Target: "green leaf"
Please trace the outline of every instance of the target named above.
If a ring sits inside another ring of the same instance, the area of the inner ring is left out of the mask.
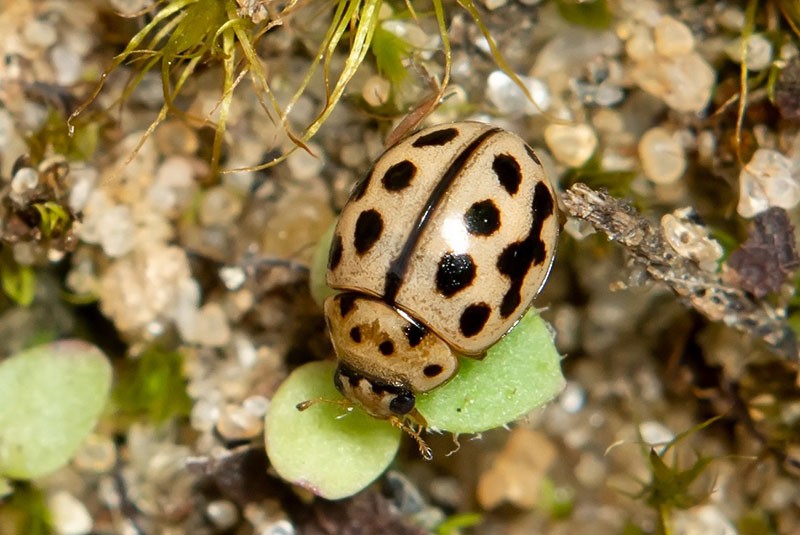
[[[375,57],[377,66],[379,72],[384,75],[395,85],[403,81],[408,76],[408,70],[403,61],[410,56],[412,48],[409,43],[394,33],[385,29],[379,24],[376,28],[372,39],[371,50]]]
[[[42,535],[48,535],[54,532],[50,513],[43,492],[31,485],[17,485],[16,489],[7,501],[0,502],[0,533],[7,534]]]
[[[454,433],[477,433],[505,425],[550,401],[563,389],[565,383],[560,364],[561,359],[555,347],[549,326],[532,308],[508,334],[490,349],[483,360],[462,358],[460,369],[454,378],[444,385],[428,393],[418,396],[417,409],[427,419],[429,426]]]
[[[266,449],[272,465],[282,478],[327,499],[338,499],[350,496],[363,489],[383,473],[395,456],[400,442],[400,432],[387,421],[376,419],[357,409],[348,412],[342,407],[329,403],[317,403],[301,413],[296,404],[312,399],[342,400],[341,396],[333,385],[334,362],[309,362],[293,371],[272,398],[265,422],[265,437]]]
[[[310,269],[310,292],[315,302],[321,307],[327,297],[334,295],[339,292],[329,287],[326,282],[326,275],[328,263],[329,251],[336,225],[335,221],[321,237],[314,251]]]
[[[18,479],[33,479],[49,474],[67,463],[85,438],[95,426],[108,397],[112,375],[111,368],[104,354],[93,345],[78,340],[65,340],[35,347],[16,354],[0,363],[0,475]]]
[[[557,0],[558,11],[562,18],[571,23],[593,29],[601,30],[609,28],[613,20],[611,12],[607,4],[606,0]]]
[[[9,255],[3,254],[0,266],[0,283],[5,294],[20,306],[29,306],[33,301],[35,295],[36,285],[36,276],[31,266],[17,264]]]

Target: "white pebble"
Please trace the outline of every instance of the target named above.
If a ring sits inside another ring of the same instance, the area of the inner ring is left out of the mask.
[[[39,174],[36,169],[29,167],[22,167],[14,175],[11,182],[11,198],[16,202],[23,204],[25,194],[37,187],[39,183]]]
[[[214,500],[207,505],[206,512],[208,517],[218,530],[229,530],[237,523],[239,515],[237,507],[231,502],[227,500]]]
[[[652,446],[663,445],[673,439],[675,435],[671,430],[661,423],[656,421],[644,421],[639,426],[639,432],[644,442]]]
[[[638,62],[631,70],[631,76],[637,85],[654,96],[661,99],[671,108],[680,112],[699,112],[706,108],[711,96],[715,81],[716,75],[714,70],[705,59],[696,52],[676,57],[666,57],[656,55]]]
[[[60,535],[81,535],[90,533],[93,526],[93,521],[91,516],[83,503],[66,491],[57,491],[47,498],[47,503],[52,519],[54,530]]]
[[[667,184],[674,183],[683,176],[687,165],[684,149],[673,134],[661,127],[656,127],[647,131],[641,138],[638,149],[644,174],[656,184]]]
[[[678,56],[687,54],[693,50],[694,46],[694,39],[690,29],[686,25],[670,16],[663,16],[653,30],[656,51],[660,54],[666,56]]]
[[[513,114],[536,115],[548,109],[551,102],[549,92],[546,85],[540,80],[533,77],[523,76],[519,77],[522,83],[527,89],[536,105],[529,99],[514,80],[501,71],[492,71],[488,78],[486,92],[486,96],[501,114]]]
[[[391,83],[385,77],[378,75],[373,75],[366,80],[362,89],[362,97],[369,106],[378,107],[388,102],[391,92]]]
[[[627,40],[625,44],[625,51],[630,58],[636,61],[640,61],[648,59],[656,53],[654,40],[652,34],[648,28],[644,26],[636,26]]]
[[[58,35],[55,27],[47,22],[39,19],[33,18],[25,24],[23,31],[23,35],[26,41],[32,45],[44,49],[48,48],[58,41]]]
[[[489,11],[493,10],[503,6],[507,4],[508,0],[481,0],[481,2]]]
[[[224,311],[220,305],[216,303],[209,303],[200,308],[194,319],[193,341],[205,346],[218,347],[225,345],[230,339],[231,332]]]
[[[57,83],[63,86],[69,86],[79,81],[83,70],[83,58],[67,46],[57,45],[50,50],[50,56],[51,62],[54,67],[54,71]]]
[[[556,160],[570,167],[581,167],[594,153],[599,143],[595,132],[589,125],[583,124],[572,125],[560,124],[550,124],[545,128],[544,133],[545,142]]]
[[[717,241],[710,237],[708,228],[693,222],[690,217],[694,212],[690,209],[676,209],[673,213],[662,216],[661,221],[662,231],[667,242],[678,254],[695,262],[704,270],[712,272],[716,271],[718,260],[722,257],[723,251],[722,247]]]
[[[171,156],[166,158],[157,169],[153,182],[147,193],[148,199],[155,210],[169,217],[177,217],[192,200],[196,188],[195,171],[190,160],[183,156]]]
[[[747,68],[752,71],[759,71],[769,67],[772,61],[773,51],[771,42],[762,34],[752,34],[747,40],[746,53],[746,60]],[[732,60],[741,63],[743,54],[743,37],[738,37],[730,42],[725,48],[725,51]]]
[[[130,207],[125,205],[115,205],[104,212],[101,217],[100,230],[100,244],[106,254],[111,257],[120,257],[125,255],[133,249],[134,243],[134,236],[135,226],[133,221]]]
[[[749,218],[774,206],[786,209],[794,208],[800,201],[800,186],[796,177],[793,173],[792,161],[777,151],[769,149],[758,149],[750,160],[741,171],[739,178],[740,194],[737,211],[741,216]]]

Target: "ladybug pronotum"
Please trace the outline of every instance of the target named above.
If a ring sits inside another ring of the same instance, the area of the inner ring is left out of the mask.
[[[375,163],[363,181],[358,184],[344,208],[336,228],[330,250],[327,277],[328,285],[342,292],[324,301],[325,316],[339,362],[334,378],[337,389],[350,401],[374,417],[386,419],[415,436],[423,452],[427,450],[416,432],[404,422],[408,419],[423,426],[425,422],[415,409],[415,394],[436,389],[456,374],[460,355],[479,358],[517,323],[543,285],[550,271],[559,230],[554,192],[535,153],[521,138],[505,130],[476,122],[464,122],[424,128],[391,147]]]

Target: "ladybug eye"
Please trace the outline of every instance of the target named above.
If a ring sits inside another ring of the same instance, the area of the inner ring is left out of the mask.
[[[394,397],[389,404],[389,408],[392,413],[399,415],[404,415],[410,412],[414,408],[415,402],[415,396],[409,392],[403,392]]]

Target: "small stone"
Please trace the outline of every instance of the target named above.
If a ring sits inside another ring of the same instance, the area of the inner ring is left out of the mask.
[[[724,253],[722,247],[717,241],[710,237],[708,228],[692,220],[696,218],[693,210],[689,208],[676,209],[673,213],[662,216],[661,223],[662,231],[666,240],[678,254],[695,262],[705,271],[715,272],[718,266],[718,262]]]
[[[180,332],[187,342],[191,342],[206,346],[215,347],[220,347],[225,345],[229,342],[231,334],[226,315],[224,311],[220,305],[212,302],[205,305],[198,310],[187,322],[178,322],[182,327]]]
[[[119,14],[123,16],[132,16],[146,9],[153,4],[155,0],[109,0],[110,6]]]
[[[655,47],[657,53],[665,56],[680,56],[690,53],[694,47],[694,39],[690,29],[686,25],[670,16],[662,16],[653,30]]]
[[[559,396],[558,401],[562,408],[568,413],[578,413],[583,407],[586,400],[586,392],[577,382],[569,381]]]
[[[110,472],[114,466],[117,458],[115,445],[109,437],[93,433],[88,436],[83,443],[73,459],[73,462],[78,469],[95,473],[103,473]]]
[[[717,16],[717,22],[726,30],[737,33],[741,32],[745,23],[745,15],[741,8],[737,6],[732,6],[724,6]]]
[[[652,56],[636,63],[630,73],[635,83],[652,95],[662,100],[673,109],[680,112],[700,112],[704,110],[710,100],[715,81],[716,75],[714,70],[705,59],[696,52],[676,57]]]
[[[519,76],[522,83],[527,89],[534,101],[533,103],[514,81],[501,71],[496,70],[489,75],[487,83],[486,96],[501,114],[510,114],[537,115],[548,109],[551,103],[550,93],[546,85],[537,78],[526,76]]]
[[[29,167],[23,167],[16,172],[13,177],[11,183],[11,190],[10,195],[11,199],[18,204],[22,205],[26,204],[26,194],[36,188],[39,184],[39,174],[36,169]]]
[[[670,184],[675,182],[683,176],[687,166],[687,162],[684,149],[677,137],[662,127],[656,127],[649,130],[642,136],[638,149],[644,174],[656,184]]]
[[[225,266],[220,268],[218,273],[220,278],[227,289],[233,291],[240,289],[247,280],[247,272],[240,266]]]
[[[554,460],[557,452],[555,446],[544,434],[524,428],[518,428],[513,430],[507,443],[500,454],[494,461],[490,469],[482,473],[479,479],[477,490],[478,501],[484,509],[492,509],[506,502],[523,509],[533,509],[539,501],[542,481]]]
[[[24,25],[22,34],[26,41],[32,45],[44,49],[48,48],[56,43],[58,39],[58,34],[56,28],[48,22],[37,18],[33,18]]]
[[[83,58],[70,48],[62,45],[56,45],[50,51],[50,58],[53,65],[57,83],[62,86],[71,86],[80,80],[83,69]]]
[[[221,436],[228,440],[234,441],[239,440],[246,440],[254,437],[263,431],[263,414],[261,417],[254,414],[250,411],[240,406],[229,404],[223,408],[216,426],[217,430]]]
[[[755,71],[760,71],[769,67],[772,62],[773,50],[771,42],[762,34],[757,33],[751,35],[746,41],[746,62],[748,70]],[[743,47],[744,40],[741,36],[730,42],[725,48],[725,51],[732,60],[741,63],[744,52]]]
[[[234,527],[239,519],[238,509],[235,504],[227,500],[214,500],[207,505],[206,510],[206,514],[216,528],[222,531],[226,531]]]
[[[168,217],[173,218],[180,216],[193,200],[197,186],[195,180],[195,172],[191,160],[182,156],[170,156],[163,161],[156,172],[153,182],[147,193],[148,198],[153,208]]]
[[[322,156],[323,152],[319,146],[313,143],[307,143],[308,150],[299,149],[289,156],[286,162],[293,178],[298,181],[304,182],[319,177],[325,162]]]
[[[109,208],[102,213],[100,217],[99,227],[101,232],[99,242],[105,253],[111,257],[122,257],[132,250],[134,245],[134,234],[135,228],[130,207],[126,205],[116,205]]]
[[[391,93],[391,84],[389,80],[382,76],[378,75],[373,75],[366,80],[362,89],[362,97],[367,104],[372,107],[378,107],[386,104],[389,100]]]
[[[643,441],[647,444],[654,446],[663,445],[674,439],[675,436],[673,432],[660,422],[652,421],[644,421],[639,426],[639,432]]]
[[[60,535],[82,535],[90,533],[93,526],[93,522],[92,518],[84,504],[67,491],[57,491],[47,498],[47,502],[49,511],[52,518],[52,524],[56,533]]]
[[[222,186],[217,186],[211,188],[205,192],[200,203],[199,216],[200,222],[206,227],[215,226],[226,227],[233,224],[241,212],[243,205],[243,201],[240,196],[226,187]]]
[[[596,150],[598,141],[595,131],[589,125],[583,124],[571,125],[563,124],[550,124],[545,128],[544,135],[546,144],[556,160],[570,167],[579,167],[586,163]]]
[[[481,0],[481,2],[489,11],[493,10],[503,6],[507,4],[508,0]]]
[[[727,535],[737,535],[738,531],[735,527],[719,507],[712,504],[694,507],[689,509],[676,509],[672,511],[672,517],[674,533],[687,534],[702,534]]]
[[[774,206],[786,209],[790,209],[796,206],[800,200],[800,185],[793,173],[792,161],[777,151],[769,149],[758,149],[750,160],[742,169],[739,176],[740,188],[740,194],[737,212],[743,217],[749,218]]]
[[[630,36],[625,43],[625,51],[630,58],[637,61],[643,61],[652,56],[656,53],[655,44],[651,31],[647,27],[639,25],[634,28]]]

